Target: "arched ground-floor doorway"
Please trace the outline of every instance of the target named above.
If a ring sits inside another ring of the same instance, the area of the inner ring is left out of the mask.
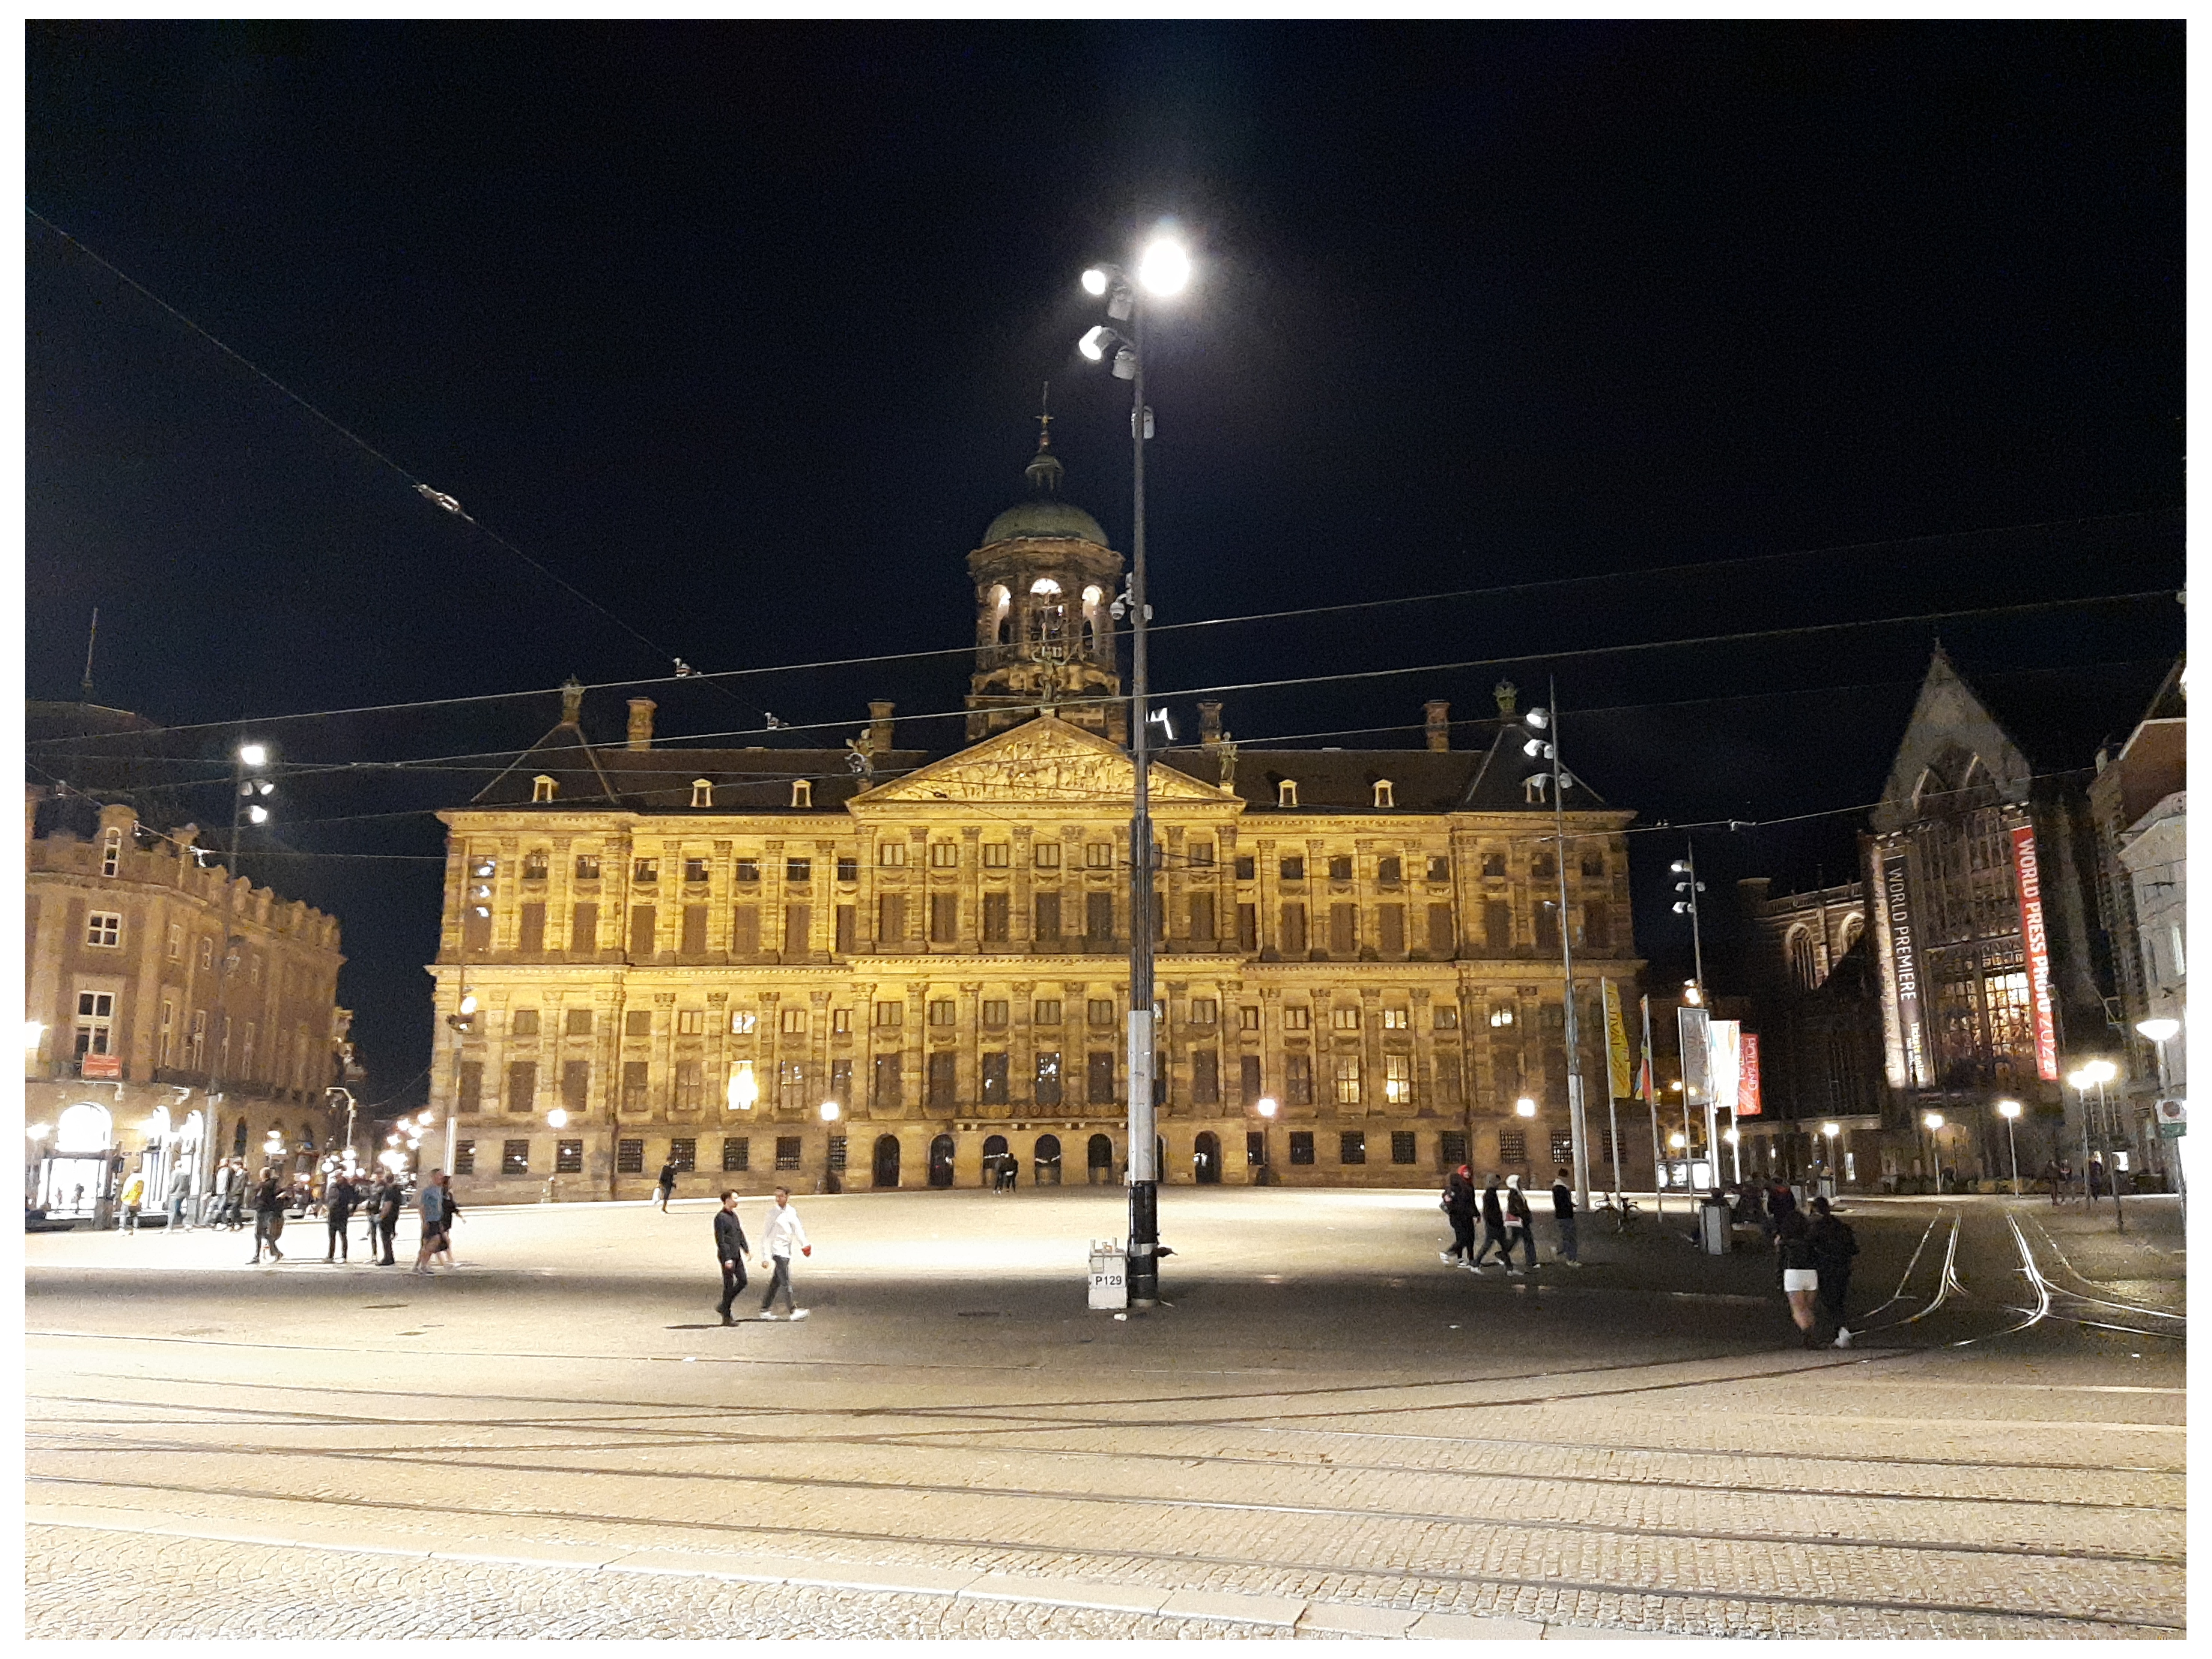
[[[950,1134],[940,1134],[932,1141],[929,1152],[929,1185],[934,1188],[950,1188],[953,1184],[954,1139]]]
[[[1086,1164],[1088,1179],[1091,1184],[1106,1184],[1110,1182],[1113,1164],[1113,1146],[1110,1137],[1103,1133],[1094,1133],[1089,1139],[1086,1150]]]
[[[1035,1183],[1040,1186],[1061,1184],[1061,1145],[1056,1135],[1048,1133],[1039,1136],[1034,1149]]]
[[[874,1145],[872,1164],[872,1186],[878,1189],[896,1189],[900,1183],[901,1146],[896,1135],[884,1134],[878,1137]]]
[[[1218,1138],[1211,1131],[1200,1133],[1196,1136],[1194,1149],[1194,1175],[1198,1184],[1218,1184],[1221,1180],[1221,1157]]]

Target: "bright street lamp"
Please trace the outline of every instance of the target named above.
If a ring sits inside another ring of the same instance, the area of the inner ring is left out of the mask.
[[[2180,1030],[2180,1021],[2169,1018],[2153,1018],[2138,1022],[2136,1028],[2138,1033],[2154,1042],[2161,1044],[2172,1039]]]
[[[2006,1122],[2012,1172],[2012,1182],[2015,1199],[2021,1195],[2021,1189],[2014,1126],[2023,1109],[2021,1102],[2010,1099],[2002,1099],[1995,1103],[1995,1109]]]
[[[238,751],[237,757],[240,763],[246,767],[257,768],[267,764],[268,752],[265,745],[257,743],[250,743],[240,746]]]
[[[1523,1097],[1517,1099],[1515,1103],[1515,1109],[1516,1115],[1523,1119],[1532,1119],[1536,1115],[1537,1107],[1533,1098]]]
[[[556,1108],[548,1112],[547,1119],[548,1126],[556,1130],[565,1127],[568,1120],[568,1115],[564,1108]]]
[[[1931,1110],[1923,1114],[1922,1126],[1928,1131],[1929,1146],[1929,1170],[1932,1190],[1941,1194],[1940,1141],[1938,1133],[1945,1124],[1942,1113]]]
[[[1262,1096],[1255,1103],[1255,1109],[1262,1121],[1260,1168],[1260,1182],[1266,1185],[1271,1179],[1269,1129],[1278,1110],[1278,1103],[1273,1097]]]
[[[1132,635],[1129,725],[1134,796],[1130,826],[1130,983],[1127,1025],[1128,1097],[1128,1299],[1133,1309],[1150,1309],[1158,1297],[1157,1182],[1154,1085],[1156,1060],[1153,929],[1153,842],[1149,794],[1150,727],[1145,455],[1152,431],[1152,412],[1146,402],[1144,352],[1146,295],[1164,298],[1183,290],[1192,276],[1190,258],[1172,235],[1157,234],[1140,253],[1134,278],[1104,263],[1085,271],[1081,285],[1094,298],[1104,297],[1109,321],[1128,325],[1127,337],[1102,323],[1085,334],[1079,348],[1091,361],[1105,360],[1110,345],[1112,374],[1132,381],[1133,522],[1127,596]]]

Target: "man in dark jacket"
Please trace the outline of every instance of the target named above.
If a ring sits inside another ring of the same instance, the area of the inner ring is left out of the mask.
[[[744,1259],[749,1246],[737,1212],[737,1194],[727,1189],[720,1194],[721,1206],[714,1218],[714,1229],[717,1256],[720,1263],[724,1291],[718,1310],[723,1326],[738,1324],[731,1311],[736,1298],[746,1287],[748,1281]]]
[[[1510,1246],[1505,1226],[1505,1216],[1499,1176],[1492,1172],[1480,1199],[1480,1210],[1484,1224],[1484,1241],[1470,1265],[1471,1270],[1480,1273],[1484,1261],[1493,1248],[1498,1249],[1501,1263],[1510,1272]]]
[[[1449,1265],[1472,1266],[1474,1252],[1474,1222],[1478,1201],[1468,1167],[1463,1164],[1451,1173],[1442,1196],[1442,1207],[1453,1232],[1453,1243],[1449,1251],[1440,1253],[1440,1259]]]
[[[283,1258],[276,1242],[282,1230],[286,1198],[285,1189],[271,1169],[264,1167],[252,1197],[252,1207],[256,1217],[255,1254],[249,1265],[258,1264],[265,1246],[272,1261],[281,1261]]]
[[[404,1191],[396,1176],[387,1174],[376,1195],[373,1222],[374,1235],[372,1240],[372,1255],[376,1258],[376,1266],[396,1266],[393,1251],[394,1238],[400,1212],[404,1204]],[[380,1242],[380,1254],[376,1248]]]
[[[1505,1196],[1508,1227],[1505,1258],[1509,1276],[1516,1276],[1534,1269],[1536,1263],[1532,1212],[1520,1182],[1520,1177],[1516,1175],[1510,1179]],[[1525,1246],[1526,1269],[1516,1269],[1511,1267],[1510,1252],[1516,1241]]]
[[[1855,1234],[1849,1224],[1833,1214],[1829,1200],[1824,1196],[1813,1199],[1814,1218],[1810,1231],[1810,1241],[1818,1276],[1818,1301],[1836,1328],[1835,1347],[1850,1347],[1852,1335],[1846,1324],[1846,1299],[1852,1259],[1858,1252]]]
[[[1579,1268],[1577,1222],[1569,1170],[1561,1167],[1558,1171],[1551,1193],[1558,1234],[1556,1258],[1566,1265]],[[1534,1253],[1532,1245],[1530,1255],[1533,1265]]]
[[[342,1171],[333,1173],[326,1188],[325,1216],[328,1235],[325,1261],[349,1260],[348,1224],[354,1208],[359,1200],[359,1194],[349,1178]]]
[[[661,1168],[656,1184],[656,1188],[659,1208],[665,1212],[676,1190],[678,1172],[672,1158]]]

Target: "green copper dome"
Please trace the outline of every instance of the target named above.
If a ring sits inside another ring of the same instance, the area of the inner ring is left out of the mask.
[[[986,546],[1016,538],[1069,538],[1085,541],[1101,547],[1109,546],[1106,535],[1095,519],[1085,510],[1059,499],[1056,493],[1065,474],[1061,464],[1049,451],[1048,424],[1041,429],[1038,452],[1024,471],[1034,492],[1031,498],[1002,513],[990,523],[981,544]]]

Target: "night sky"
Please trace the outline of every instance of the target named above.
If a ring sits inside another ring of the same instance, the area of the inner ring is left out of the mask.
[[[274,836],[250,842],[247,871],[341,916],[371,1100],[421,1091],[443,830],[426,811],[466,799],[495,760],[404,771],[320,767],[512,749],[553,724],[565,675],[591,683],[966,646],[974,625],[963,556],[1023,489],[1041,382],[1049,380],[1066,491],[1127,546],[1127,390],[1072,350],[1096,314],[1076,276],[1171,219],[1201,260],[1196,287],[1154,331],[1149,539],[1159,623],[1527,583],[1520,592],[1158,635],[1155,687],[1198,686],[1512,656],[1524,707],[1556,673],[1569,766],[1649,823],[1830,816],[1698,836],[1724,967],[1733,878],[1840,879],[1893,752],[1934,637],[2066,768],[2130,727],[2183,641],[2170,599],[1648,651],[1595,648],[2179,587],[2183,492],[2183,30],[2177,24],[434,26],[31,25],[26,169],[30,207],[320,410],[345,437],[27,217],[27,696],[76,698],[90,610],[100,609],[94,700],[173,726],[246,720],[171,739],[176,817],[225,817],[222,757],[242,732],[273,740],[287,768]],[[946,658],[656,687],[664,734],[758,731],[764,711],[840,743],[876,696],[899,701],[902,743],[950,747],[966,667]],[[1484,716],[1498,667],[1224,695],[1237,738],[1415,747],[1425,697]],[[1661,978],[1686,971],[1687,933],[1665,906],[1674,831],[1636,837],[1638,941]],[[253,718],[523,691],[507,701],[297,721]],[[416,495],[410,477],[447,493],[527,560]],[[595,735],[619,738],[623,689],[586,702]]]

